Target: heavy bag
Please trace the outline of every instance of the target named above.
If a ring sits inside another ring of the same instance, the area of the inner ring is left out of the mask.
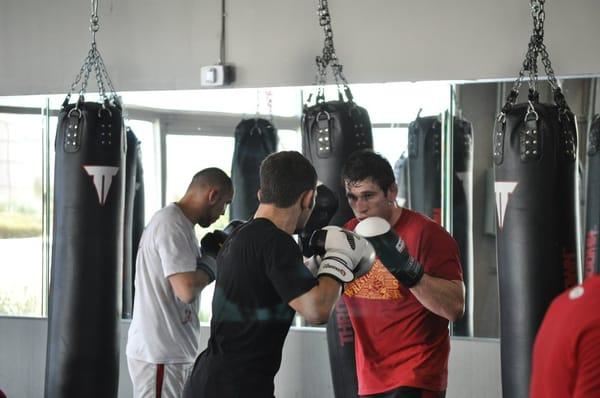
[[[441,142],[442,126],[438,116],[419,117],[408,125],[408,180],[409,194],[408,207],[431,218],[441,225]]]
[[[143,198],[137,197],[143,195],[142,174],[138,169],[141,165],[140,143],[131,129],[127,126],[126,130],[127,150],[126,154],[125,181],[124,233],[122,277],[122,318],[131,320],[133,309],[134,285],[135,263],[138,244],[141,237],[141,232],[139,226],[139,209],[136,210],[136,206],[143,206]],[[145,222],[142,218],[141,223]],[[143,231],[143,223],[141,228]]]
[[[402,153],[395,163],[393,168],[395,180],[398,188],[397,199],[400,206],[408,206],[408,161],[406,153]]]
[[[472,219],[473,197],[472,183],[473,175],[473,156],[472,145],[473,135],[471,123],[461,118],[454,118],[453,133],[453,183],[452,234],[457,243],[459,250],[464,283],[466,288],[465,303],[465,311],[463,316],[453,323],[453,335],[460,336],[473,336],[474,332],[473,327],[473,293],[474,289],[473,278],[473,227]]]
[[[599,233],[600,227],[600,126],[600,115],[596,115],[592,123],[588,136],[586,188],[586,210],[585,233],[585,277],[600,273],[600,261],[598,254],[600,247]]]
[[[347,306],[341,297],[337,303],[328,322],[326,331],[330,364],[335,398],[351,398],[358,397],[358,384],[356,372],[354,331],[349,316]]]
[[[576,131],[573,114],[567,108],[559,113],[559,106],[531,102],[506,106],[496,124],[494,135],[495,188],[497,212],[497,256],[500,304],[502,389],[504,397],[527,397],[531,370],[531,353],[536,333],[551,300],[567,288],[576,284],[575,177]]]
[[[334,191],[338,196],[339,207],[330,224],[341,226],[354,216],[348,204],[344,187],[340,177],[343,164],[351,153],[359,149],[373,148],[373,142],[371,125],[368,113],[365,109],[355,104],[352,100],[346,101],[340,100],[336,101],[318,102],[312,106],[305,106],[302,118],[302,153],[312,164],[315,168],[320,181]]]
[[[453,120],[453,207],[452,211],[453,221],[453,229],[452,234],[458,245],[463,276],[463,280],[466,288],[465,307],[465,312],[462,318],[453,323],[453,334],[461,336],[473,336],[472,260],[473,256],[472,239],[472,129],[471,123],[456,116]],[[441,172],[442,156],[441,148],[442,132],[442,125],[438,116],[419,117],[409,124],[408,161],[408,207],[431,218],[440,225],[442,221],[441,216],[442,196],[441,192],[442,176]]]
[[[55,146],[54,211],[50,296],[49,301],[45,388],[45,398],[79,397],[116,397],[118,389],[119,363],[119,325],[121,298],[121,265],[123,258],[124,184],[125,136],[120,108],[111,105],[80,101],[76,104],[65,104],[59,115]]]
[[[136,184],[133,207],[132,233],[132,269],[131,280],[132,284],[131,293],[131,297],[135,300],[135,286],[136,264],[137,254],[141,237],[145,227],[145,197],[144,180],[142,156],[141,150],[141,146],[138,142],[138,152],[136,158]],[[134,300],[130,305],[134,306]]]
[[[257,195],[260,185],[259,171],[262,160],[272,153],[277,151],[278,140],[277,131],[270,121],[259,118],[242,120],[235,129],[235,142],[231,173],[235,194],[230,207],[230,220],[238,219],[247,220],[253,216],[258,206],[258,200]]]

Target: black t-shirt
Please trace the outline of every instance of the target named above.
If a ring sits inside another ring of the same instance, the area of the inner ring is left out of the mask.
[[[310,290],[318,283],[304,265],[299,247],[291,236],[278,228],[270,220],[259,218],[248,222],[236,230],[225,243],[218,256],[218,273],[213,300],[213,314],[211,324],[211,334],[207,348],[198,358],[184,396],[194,396],[228,398],[233,397],[273,397],[275,375],[280,367],[283,344],[293,320],[294,311],[287,303]]]

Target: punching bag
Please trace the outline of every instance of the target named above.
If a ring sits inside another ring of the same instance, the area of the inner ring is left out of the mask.
[[[408,200],[408,160],[406,154],[402,153],[395,163],[393,168],[395,180],[398,188],[397,200],[400,206],[408,206]]]
[[[343,164],[351,153],[357,150],[373,148],[373,140],[370,120],[367,111],[353,102],[350,96],[348,101],[321,101],[312,106],[305,106],[302,118],[302,153],[315,167],[319,180],[338,195],[339,207],[330,224],[341,226],[354,216],[348,204],[344,187],[340,177]]]
[[[452,211],[453,223],[453,229],[452,234],[458,245],[464,284],[466,288],[465,307],[465,312],[462,318],[453,323],[453,334],[460,336],[473,336],[472,261],[473,256],[472,241],[472,126],[468,121],[455,117],[453,121],[453,207]],[[442,177],[441,170],[442,158],[441,153],[442,125],[438,116],[419,117],[409,124],[408,161],[407,172],[408,207],[429,217],[441,225],[441,210],[442,202],[441,191]]]
[[[548,306],[554,297],[576,283],[575,168],[576,129],[573,115],[567,107],[541,103],[532,100],[528,103],[507,103],[496,124],[494,135],[495,188],[497,212],[497,256],[500,304],[502,388],[504,397],[528,397],[531,366],[531,353],[536,333]]]
[[[143,208],[144,200],[138,196],[143,196],[143,173],[137,168],[141,166],[141,162],[140,143],[131,129],[127,126],[126,131],[127,148],[125,164],[125,183],[124,232],[122,278],[122,318],[131,320],[133,308],[135,263],[137,253],[137,249],[143,226],[144,219],[139,220],[140,214],[140,209],[136,209],[136,206],[142,206],[141,212],[143,217]],[[142,224],[140,229],[139,224],[140,220]]]
[[[235,194],[230,206],[230,219],[248,220],[253,216],[258,206],[257,193],[260,187],[260,180],[259,171],[262,160],[272,153],[277,151],[278,140],[277,131],[271,122],[260,118],[254,119],[244,119],[237,126],[235,130],[235,142],[231,173]]]
[[[473,176],[472,145],[473,135],[471,122],[458,118],[454,118],[453,135],[453,182],[452,235],[458,244],[464,284],[466,288],[465,303],[465,312],[463,316],[453,323],[453,336],[474,336],[473,325],[473,229],[472,217],[473,197],[472,182]]]
[[[314,165],[319,180],[336,194],[339,205],[329,224],[341,226],[354,216],[348,204],[344,187],[341,178],[341,172],[344,162],[353,151],[373,148],[371,124],[367,110],[353,103],[351,91],[346,85],[345,89],[348,101],[344,101],[340,93],[340,100],[325,102],[322,96],[317,96],[316,104],[312,106],[305,106],[302,119],[302,145],[303,155]],[[354,345],[354,334],[347,310],[343,300],[339,300],[327,324],[327,339],[335,398],[358,397]]]
[[[408,180],[409,194],[408,207],[431,218],[441,225],[441,144],[442,126],[438,116],[419,117],[408,125]]]
[[[49,301],[45,388],[45,398],[81,397],[116,397],[118,388],[119,358],[119,323],[121,300],[121,265],[123,258],[124,186],[124,165],[126,144],[120,107],[105,102],[105,104],[81,101],[76,104],[64,104],[60,112],[55,143],[54,212],[50,294]]]
[[[585,233],[585,277],[600,273],[600,260],[598,256],[598,252],[600,248],[599,232],[600,228],[600,131],[600,115],[596,115],[591,125],[588,137],[586,189],[586,210]]]

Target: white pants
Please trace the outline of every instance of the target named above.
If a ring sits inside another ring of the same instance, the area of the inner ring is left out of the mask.
[[[173,364],[155,364],[137,360],[127,357],[129,373],[133,384],[133,398],[181,398],[185,383],[193,367],[193,363]]]

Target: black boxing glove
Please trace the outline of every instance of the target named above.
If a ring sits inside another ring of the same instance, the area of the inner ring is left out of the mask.
[[[322,184],[317,186],[316,191],[316,198],[314,208],[304,228],[298,234],[302,251],[303,257],[310,257],[314,254],[309,243],[313,232],[327,226],[338,209],[338,200],[335,193],[325,185]]]
[[[422,265],[408,253],[405,243],[394,231],[385,219],[378,217],[369,217],[358,223],[354,231],[358,234],[366,238],[373,246],[377,255],[382,263],[398,281],[408,288],[415,286],[421,279],[424,273],[424,269]]]
[[[228,237],[239,227],[244,224],[244,221],[237,220],[233,220],[222,230],[217,230],[207,233],[202,239],[200,243],[201,249],[201,256],[198,261],[197,268],[205,272],[209,277],[209,283],[216,279],[217,271],[217,263],[216,259],[220,250]]]

